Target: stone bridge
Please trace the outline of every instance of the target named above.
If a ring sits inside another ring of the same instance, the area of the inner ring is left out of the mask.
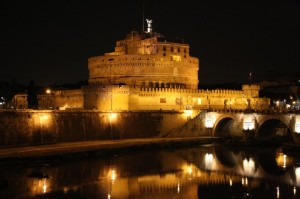
[[[260,139],[281,138],[290,139],[295,142],[300,132],[300,114],[293,113],[263,112],[255,112],[250,110],[246,110],[242,112],[226,111],[209,111],[205,112],[205,127],[209,129],[210,135],[215,136],[223,137],[230,136],[242,136],[247,138],[252,137],[256,139]]]
[[[282,139],[291,142],[300,143],[300,114],[293,112],[294,113],[288,112],[283,113],[275,112],[256,112],[252,110],[238,111],[229,110],[217,111],[212,110],[208,111],[202,111],[193,118],[188,121],[186,125],[182,127],[176,135],[181,134],[181,135],[188,134],[188,132],[198,132],[193,135],[200,135],[223,137],[240,137],[249,139],[249,138],[262,140],[271,139]]]

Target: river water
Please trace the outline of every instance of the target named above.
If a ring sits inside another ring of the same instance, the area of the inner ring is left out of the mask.
[[[300,155],[287,153],[280,148],[231,148],[219,146],[206,145],[188,148],[174,148],[133,151],[92,157],[51,159],[51,160],[27,161],[16,163],[0,163],[0,198],[4,199],[19,198],[41,198],[54,199],[67,198],[78,199],[85,198],[89,199],[96,198],[124,198],[153,199],[160,198],[167,199],[174,198],[201,199],[224,198],[300,198]]]

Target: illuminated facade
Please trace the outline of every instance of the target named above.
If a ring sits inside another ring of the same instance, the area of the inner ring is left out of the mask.
[[[39,107],[43,109],[52,109],[77,108],[90,110],[111,111],[146,110],[190,110],[213,109],[237,109],[242,110],[249,108],[260,110],[268,108],[270,103],[269,99],[263,98],[259,98],[259,85],[244,85],[242,90],[224,90],[220,89],[212,90],[198,90],[198,78],[199,62],[198,58],[190,56],[189,49],[189,45],[185,43],[181,39],[164,37],[157,33],[152,32],[152,27],[146,32],[139,33],[134,31],[130,33],[122,40],[117,41],[114,52],[106,53],[104,55],[88,58],[89,80],[88,78],[89,85],[85,86],[78,90],[54,91],[39,97]],[[26,108],[24,103],[20,106],[15,96],[15,108]]]
[[[66,108],[73,109],[82,109],[83,107],[84,96],[82,90],[80,89],[76,89],[72,90],[47,90],[45,94],[41,94],[37,95],[38,105],[39,109],[56,109],[65,110]],[[26,93],[21,93],[23,94],[18,94],[13,97],[12,104],[18,109],[28,108],[27,95]]]
[[[151,28],[149,31],[144,33],[132,32],[123,40],[116,41],[115,51],[101,56],[92,57],[88,59],[89,77],[89,86],[83,88],[84,98],[84,108],[110,111],[123,110],[183,110],[192,109],[196,110],[207,109],[242,109],[251,108],[259,110],[266,109],[270,104],[269,99],[263,98],[259,98],[259,85],[244,85],[242,90],[224,90],[220,89],[212,90],[198,90],[198,78],[199,62],[198,58],[190,56],[189,52],[190,46],[179,39],[172,39],[164,37],[157,33],[153,33]]]
[[[156,33],[140,33],[134,31],[127,35],[125,39],[116,42],[115,51],[101,56],[92,57],[88,59],[89,77],[89,83],[91,86],[96,85],[109,85],[114,84],[133,85],[142,87],[163,88],[180,88],[197,89],[198,85],[198,78],[199,62],[198,58],[191,57],[189,53],[189,45],[178,39],[172,39],[164,37]]]

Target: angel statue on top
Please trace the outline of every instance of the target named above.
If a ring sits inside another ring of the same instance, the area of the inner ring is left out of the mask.
[[[152,21],[153,23],[152,19],[146,19],[147,25],[147,33],[151,33],[152,31]]]

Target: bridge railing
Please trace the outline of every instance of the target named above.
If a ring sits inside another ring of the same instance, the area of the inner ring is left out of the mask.
[[[268,108],[270,109],[259,110],[251,109],[250,111],[253,113],[268,114],[300,114],[300,111],[296,110],[279,110]],[[240,109],[204,109],[206,110],[201,110],[204,111],[209,112],[226,113],[244,113],[245,111],[249,111],[249,109],[242,110]]]

